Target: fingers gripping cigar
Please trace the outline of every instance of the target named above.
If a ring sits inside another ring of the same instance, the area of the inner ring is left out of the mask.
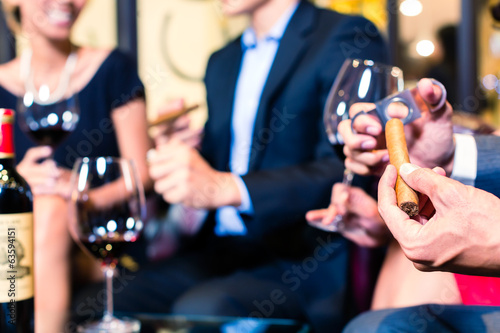
[[[159,125],[163,123],[171,121],[185,114],[198,108],[199,106],[198,104],[188,107],[184,108],[178,111],[172,112],[159,117],[153,120],[148,124],[150,127]]]
[[[387,122],[385,130],[387,148],[389,153],[390,163],[395,166],[398,171],[398,176],[395,189],[396,191],[398,206],[411,217],[418,214],[419,210],[419,206],[418,195],[413,189],[409,187],[399,175],[399,169],[403,163],[410,163],[406,142],[404,130],[404,126],[401,120],[396,118],[393,118]]]

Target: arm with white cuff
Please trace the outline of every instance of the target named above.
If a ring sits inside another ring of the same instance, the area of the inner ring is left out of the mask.
[[[453,169],[450,178],[457,180],[466,185],[474,186],[477,172],[477,151],[476,142],[473,135],[459,134],[454,134],[455,146],[455,151]]]
[[[240,206],[236,207],[239,213],[248,215],[252,215],[254,211],[253,208],[253,204],[250,197],[248,190],[244,182],[239,175],[233,173],[233,176],[239,191],[240,192],[241,202]]]
[[[459,134],[454,135],[456,143],[454,163],[451,178],[455,179],[467,185],[471,185],[491,193],[500,197],[500,137],[493,135],[475,135],[475,136]]]

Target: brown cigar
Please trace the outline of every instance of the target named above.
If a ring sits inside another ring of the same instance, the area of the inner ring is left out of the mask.
[[[189,112],[198,108],[200,106],[197,104],[190,106],[182,109],[178,111],[169,113],[161,116],[149,122],[149,124],[148,124],[150,127],[159,125],[173,120]]]
[[[419,202],[417,193],[407,185],[399,175],[399,169],[403,163],[410,163],[405,137],[404,126],[401,120],[396,118],[393,118],[387,122],[385,130],[386,139],[386,143],[388,150],[391,164],[395,166],[398,171],[398,176],[395,189],[396,191],[398,206],[411,217],[417,215],[419,211]]]

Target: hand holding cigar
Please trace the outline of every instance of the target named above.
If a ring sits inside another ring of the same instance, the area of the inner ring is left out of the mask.
[[[419,211],[419,202],[417,193],[405,183],[403,179],[399,175],[399,169],[403,163],[410,163],[404,130],[404,126],[401,120],[394,117],[387,122],[385,130],[387,148],[389,153],[390,163],[395,166],[398,171],[398,176],[395,187],[398,206],[407,214],[411,217],[417,215]]]
[[[191,106],[182,108],[182,109],[162,115],[151,121],[147,124],[151,127],[155,126],[172,121],[178,118],[183,115],[188,113],[198,108],[200,106],[197,104]]]
[[[193,147],[197,147],[199,145],[201,138],[202,128],[196,129],[192,129],[190,125],[191,121],[190,117],[183,116],[187,113],[198,108],[198,104],[186,107],[183,99],[177,99],[165,104],[158,112],[159,116],[154,120],[149,122],[149,136],[154,140],[155,146],[160,146],[175,138]]]

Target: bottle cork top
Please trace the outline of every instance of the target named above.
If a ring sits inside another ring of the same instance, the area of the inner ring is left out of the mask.
[[[11,109],[1,108],[0,109],[0,122],[3,123],[13,123],[15,115],[15,111]]]
[[[0,108],[0,159],[9,158],[14,158],[13,127],[15,112],[13,109]]]

